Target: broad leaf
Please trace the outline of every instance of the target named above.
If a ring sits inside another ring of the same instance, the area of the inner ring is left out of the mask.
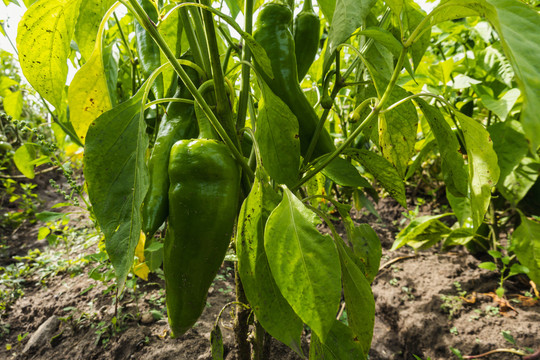
[[[422,9],[413,1],[405,1],[406,5],[404,15],[403,17],[406,22],[407,26],[407,30],[411,32],[416,29],[419,24],[423,21],[426,15]],[[431,33],[430,29],[428,29],[413,43],[410,49],[410,53],[412,58],[414,68],[416,69],[420,63],[423,57],[425,52],[430,45]]]
[[[357,338],[348,326],[337,320],[334,320],[333,325],[328,336],[327,340],[323,342],[318,338],[316,334],[312,334],[309,358],[311,360],[318,360],[322,359],[327,360],[365,360],[364,352]]]
[[[499,99],[495,99],[491,97],[486,94],[481,94],[481,99],[484,106],[489,110],[490,110],[496,115],[503,121],[505,121],[509,113],[512,109],[517,100],[521,94],[520,90],[515,88],[508,91]]]
[[[370,283],[373,281],[378,272],[382,253],[382,248],[380,240],[378,236],[369,224],[355,224],[350,215],[351,206],[340,204],[337,208],[346,230],[347,238],[353,249],[352,253],[348,253],[350,257],[356,264]]]
[[[345,301],[347,305],[347,315],[350,326],[357,338],[359,343],[364,351],[366,355],[371,347],[375,317],[375,303],[369,282],[349,254],[351,253],[345,246],[341,238],[337,238],[336,243],[340,257],[343,287],[344,291]]]
[[[148,175],[144,159],[148,143],[145,123],[142,117],[144,86],[140,91],[129,100],[104,113],[90,125],[85,146],[84,167],[84,172],[88,187],[88,193],[98,223],[105,236],[106,250],[115,269],[120,290],[122,289],[133,262],[135,250],[141,233],[141,219],[140,208],[148,186]]]
[[[354,32],[358,28],[365,25],[365,20],[376,1],[372,0],[336,0],[335,10],[332,19],[328,35],[328,40],[324,58],[323,72],[329,69],[331,61],[335,56],[335,51],[339,45],[347,40]]]
[[[371,186],[369,182],[365,178],[361,176],[356,167],[348,161],[342,158],[337,157],[325,167],[322,171],[322,173],[337,184],[342,186],[346,186],[358,188],[370,188]]]
[[[25,176],[30,179],[33,179],[35,176],[35,170],[34,172],[35,165],[32,164],[36,157],[36,145],[30,143],[26,143],[18,148],[15,153],[13,157],[14,162],[18,170]]]
[[[497,162],[497,155],[493,149],[493,145],[489,134],[483,126],[474,120],[459,112],[455,112],[457,117],[464,137],[468,157],[469,179],[469,184],[472,215],[474,227],[477,228],[482,222],[490,202],[491,196],[491,190],[497,183],[500,171]]]
[[[439,219],[454,214],[448,213],[450,214],[445,214],[429,216],[423,216],[413,219],[397,236],[391,250],[395,250],[405,245],[413,247],[416,251],[428,248],[442,240],[442,238],[451,232],[450,228],[443,224]]]
[[[320,339],[326,339],[331,328],[339,305],[341,289],[339,259],[335,246],[331,237],[320,233],[316,226],[319,220],[313,212],[307,208],[285,187],[282,201],[271,213],[266,224],[265,235],[265,249],[273,276],[282,294],[298,315],[313,331]]]
[[[61,107],[64,88],[68,72],[67,60],[71,52],[70,42],[73,36],[75,25],[79,12],[79,7],[81,0],[40,0],[28,9],[18,25],[17,42],[17,47],[20,54],[19,60],[23,73],[30,84],[48,101],[56,107]]]
[[[497,123],[491,126],[487,129],[493,142],[493,150],[497,153],[498,163],[500,170],[500,174],[499,183],[504,182],[505,178],[519,165],[521,161],[528,153],[528,146],[527,141],[520,123],[516,121],[509,121],[501,123]]]
[[[259,146],[263,165],[270,175],[276,182],[290,186],[297,182],[298,178],[298,171],[300,164],[300,145],[298,120],[288,107],[279,97],[274,94],[264,82],[260,82],[261,84],[262,98],[259,104],[259,111],[255,136]]]
[[[418,115],[412,101],[408,101],[395,108],[379,116],[378,130],[379,132],[379,143],[384,157],[394,165],[400,177],[404,179],[408,163],[414,153],[414,146],[416,139],[418,124]],[[410,94],[398,86],[395,86],[390,96],[389,103],[394,103],[408,96]]]
[[[468,192],[468,175],[465,167],[465,163],[462,155],[460,152],[460,145],[455,135],[442,114],[438,109],[430,105],[422,99],[417,98],[415,100],[425,117],[436,139],[442,159],[442,167],[445,183],[449,191],[455,196],[467,196]]]
[[[370,27],[357,33],[359,35],[363,35],[369,37],[373,39],[387,48],[392,54],[396,58],[398,58],[403,47],[401,43],[396,39],[392,33],[385,29],[374,27]]]
[[[499,35],[505,53],[513,67],[521,91],[524,98],[523,108],[521,118],[527,137],[531,140],[532,149],[536,149],[540,142],[540,122],[537,116],[537,112],[540,107],[540,70],[537,65],[540,54],[540,47],[536,44],[540,44],[540,14],[529,6],[517,0],[488,0],[484,1],[474,0],[452,0],[443,2],[433,10],[431,20],[426,26],[431,26],[443,21],[456,19],[469,16],[483,16],[488,19]]]
[[[521,264],[525,265],[529,270],[528,277],[537,284],[540,284],[540,223],[530,220],[521,213],[521,225],[512,233],[511,242],[512,246]]]
[[[80,52],[85,60],[89,59],[94,48],[97,34],[101,21],[106,12],[113,4],[115,0],[85,0],[81,2],[79,17],[77,20],[74,36]]]
[[[402,180],[396,169],[387,160],[371,151],[365,150],[355,150],[355,159],[370,173],[377,179],[386,191],[404,207],[407,208],[406,201],[405,188]]]
[[[524,199],[528,192],[534,185],[540,174],[540,161],[525,156],[521,161],[517,167],[507,176],[505,177],[503,181],[498,183],[498,189],[505,198],[513,204],[516,204],[523,199]]]
[[[22,91],[18,90],[13,92],[9,92],[6,96],[3,97],[3,105],[5,113],[15,119],[19,119],[21,116],[23,108],[23,97],[21,92]]]
[[[68,95],[68,100],[70,112],[70,120],[77,134],[83,143],[84,143],[88,128],[95,119],[112,107],[112,102],[109,93],[103,56],[103,50],[102,40],[103,34],[107,20],[115,8],[114,5],[105,15],[98,30],[94,49],[89,59],[79,70],[75,75],[69,88]]]
[[[269,185],[269,178],[260,167],[256,173],[256,177],[251,192],[245,200],[239,214],[236,247],[238,259],[238,269],[246,296],[258,320],[268,333],[301,354],[301,336],[303,324],[281,293],[271,273],[264,247],[264,228],[271,211],[276,207],[280,200],[279,196]]]

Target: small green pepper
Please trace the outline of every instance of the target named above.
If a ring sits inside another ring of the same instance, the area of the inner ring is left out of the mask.
[[[304,0],[303,8],[295,18],[294,25],[294,30],[295,52],[297,64],[298,80],[300,81],[304,78],[315,59],[319,47],[320,37],[320,19],[314,11],[313,9],[311,0]]]

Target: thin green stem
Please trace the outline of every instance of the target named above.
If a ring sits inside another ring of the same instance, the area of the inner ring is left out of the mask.
[[[182,103],[192,104],[196,103],[194,101],[189,99],[175,98],[160,98],[162,99],[155,100],[148,103],[144,106],[145,110],[151,107],[151,106],[163,103],[175,102]]]
[[[135,15],[146,30],[156,42],[167,58],[180,78],[186,86],[194,98],[199,104],[206,115],[222,139],[226,144],[235,158],[239,163],[246,174],[251,179],[255,178],[253,172],[224,129],[211,109],[178,61],[173,53],[153,23],[149,20],[144,11],[136,0],[121,0],[124,5]]]
[[[188,11],[189,11],[192,17],[194,23],[195,29],[195,34],[196,34],[201,52],[202,59],[202,63],[203,67],[208,74],[212,73],[211,72],[212,66],[211,66],[209,50],[207,46],[205,34],[205,28],[202,21],[201,12],[199,9],[191,7]]]
[[[242,78],[240,94],[238,105],[236,125],[237,129],[244,127],[247,114],[247,109],[250,90],[250,66],[247,65],[251,58],[251,49],[246,45],[244,40],[244,45],[242,51]],[[246,32],[251,35],[253,30],[253,0],[244,0],[244,12],[245,20],[244,27]]]
[[[183,24],[185,33],[190,47],[191,53],[196,63],[201,66],[204,66],[202,58],[201,51],[199,44],[197,40],[195,32],[189,16],[187,8],[179,8],[180,14],[181,19]],[[170,11],[173,11],[177,8],[175,8]]]
[[[378,116],[380,112],[389,98],[393,88],[397,81],[400,74],[407,51],[405,47],[401,52],[395,67],[394,71],[386,89],[378,104],[373,109],[360,125],[342,145],[335,151],[320,162],[299,181],[291,190],[295,191],[306,182],[327,166],[330,162],[342,153],[360,133],[367,124],[374,116]]]
[[[216,98],[216,111],[219,120],[236,147],[240,150],[239,141],[233,121],[231,103],[227,95],[227,91],[225,87],[225,80],[221,64],[219,50],[217,42],[217,36],[214,25],[213,14],[207,11],[203,12],[204,25],[206,33],[206,37],[207,45],[210,56],[211,67],[214,80],[214,87]],[[203,3],[208,6],[209,0],[202,0]]]

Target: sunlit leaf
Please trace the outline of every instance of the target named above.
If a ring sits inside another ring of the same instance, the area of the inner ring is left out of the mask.
[[[114,6],[105,15],[99,28],[97,35],[94,49],[89,59],[79,70],[75,75],[69,88],[68,95],[68,100],[70,111],[70,120],[74,129],[81,140],[84,143],[87,131],[91,123],[99,116],[112,107],[112,103],[108,88],[103,55],[103,50],[102,39],[107,19],[114,9]]]
[[[332,327],[339,303],[341,290],[339,259],[335,246],[331,237],[320,233],[315,225],[320,222],[312,211],[307,208],[285,187],[282,201],[271,213],[267,221],[264,235],[265,239],[265,249],[272,274],[282,294],[297,314],[313,331],[320,339],[326,339],[328,333]]]
[[[102,19],[106,12],[113,4],[115,0],[86,0],[81,2],[79,17],[76,24],[74,36],[80,52],[85,60],[89,59],[94,48],[96,40],[96,36]]]
[[[481,224],[490,202],[492,188],[496,185],[499,178],[500,171],[497,162],[497,155],[493,149],[493,144],[488,132],[481,124],[459,112],[455,112],[457,117],[464,137],[468,157],[469,179],[469,185],[473,223],[476,229]]]
[[[48,101],[56,107],[61,106],[63,93],[68,71],[67,61],[71,51],[70,42],[73,36],[76,22],[79,12],[79,7],[81,0],[40,0],[29,8],[18,25],[17,42],[17,47],[20,54],[19,60],[24,74],[29,83]]]

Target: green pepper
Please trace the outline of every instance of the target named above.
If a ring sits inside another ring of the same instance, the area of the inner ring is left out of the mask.
[[[6,153],[12,150],[12,145],[8,142],[4,141],[0,141],[0,153]]]
[[[319,118],[307,99],[298,83],[298,76],[296,60],[294,39],[289,29],[289,24],[292,19],[292,13],[286,5],[275,3],[270,3],[261,8],[256,24],[256,29],[253,35],[255,39],[265,50],[271,62],[273,78],[268,77],[256,60],[254,64],[262,78],[270,88],[291,110],[298,120],[301,152],[304,156],[315,133]],[[327,131],[323,129],[317,142],[312,158],[320,156],[334,151],[335,147],[332,139]]]
[[[181,140],[175,143],[171,150],[168,169],[170,182],[169,195],[169,217],[164,246],[164,270],[166,286],[166,300],[169,323],[173,337],[180,336],[193,326],[204,309],[208,290],[221,265],[230,242],[237,212],[240,190],[240,168],[225,144],[212,138],[214,136],[205,117],[198,117],[200,132],[199,139]]]
[[[136,20],[135,25],[136,44],[139,62],[144,77],[147,78],[151,75],[153,71],[161,65],[160,53],[160,49],[148,32]],[[151,0],[137,0],[148,15],[151,21],[156,24],[158,20],[158,15],[156,7],[153,5]],[[156,98],[162,98],[164,90],[163,76],[159,74],[152,86],[152,90]]]
[[[183,139],[190,139],[198,136],[198,128],[193,104],[177,102],[171,102],[168,106],[163,119],[160,125],[154,146],[148,162],[148,166],[150,175],[150,186],[143,203],[142,212],[142,218],[143,220],[142,229],[150,243],[153,235],[163,223],[167,217],[168,211],[168,199],[169,181],[167,173],[170,150],[173,144],[177,141]],[[181,99],[193,99],[188,89],[179,80],[177,91],[174,97]],[[183,67],[191,78],[196,84],[199,81],[197,72],[193,69],[189,67]]]
[[[297,62],[298,80],[301,81],[307,73],[316,56],[319,47],[320,37],[320,19],[313,9],[311,0],[305,0],[302,9],[299,14],[295,17],[294,27],[295,54]]]

